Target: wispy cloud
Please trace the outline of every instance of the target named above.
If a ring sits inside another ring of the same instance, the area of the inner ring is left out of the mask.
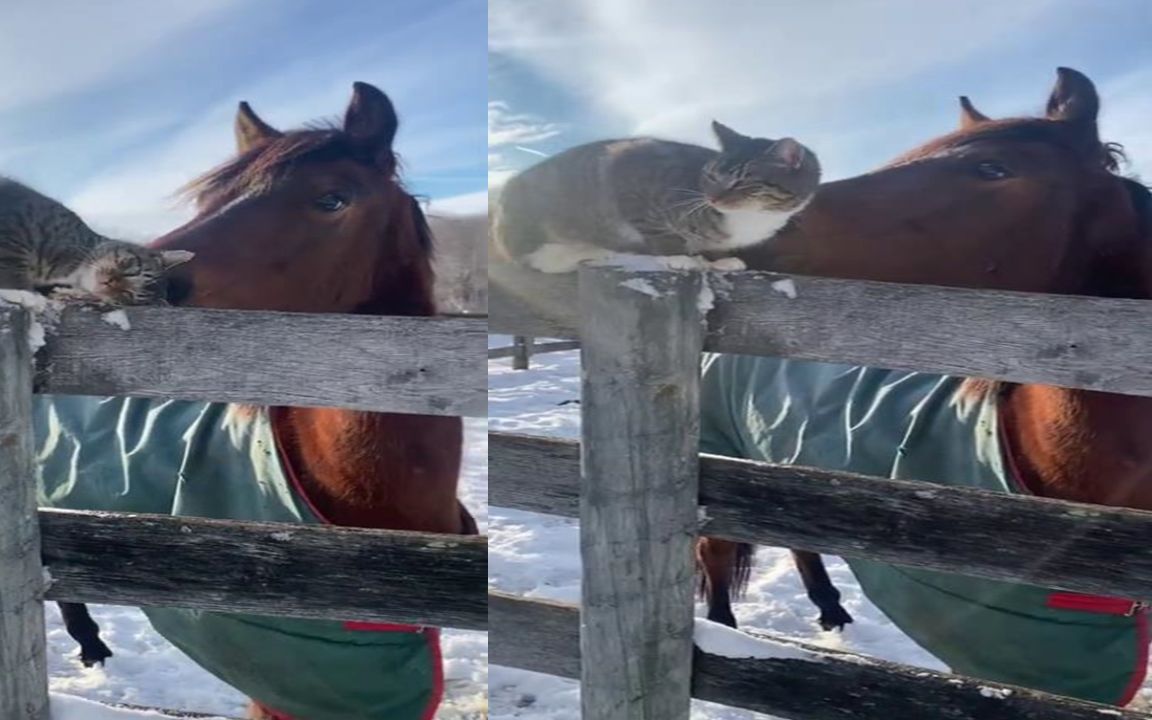
[[[481,102],[486,103],[486,3],[482,0],[446,0],[431,5],[420,0],[391,0],[386,4],[365,4],[354,13],[332,13],[321,3],[256,0],[209,0],[170,7],[147,0],[111,0],[105,3],[58,0],[52,13],[35,4],[17,3],[0,5],[0,132],[9,142],[0,145],[0,173],[12,173],[71,205],[95,226],[109,233],[139,239],[154,237],[187,220],[192,211],[172,195],[181,186],[233,154],[232,124],[238,100],[245,99],[272,125],[288,128],[343,115],[355,80],[371,82],[390,94],[402,119],[397,141],[408,185],[422,195],[443,198],[482,191],[486,169],[480,154],[485,140],[478,121]]]
[[[1147,3],[1142,0],[1114,0],[1105,12],[1098,4],[1067,0],[969,0],[959,3],[888,0],[841,2],[730,0],[723,3],[701,3],[696,0],[589,0],[543,3],[532,0],[491,0],[489,4],[489,46],[493,58],[494,98],[516,99],[511,108],[498,106],[498,110],[541,126],[562,122],[581,129],[575,143],[596,137],[647,134],[712,146],[708,121],[717,118],[748,134],[772,137],[794,135],[818,151],[829,179],[865,172],[924,140],[956,126],[956,95],[969,94],[992,116],[1040,111],[1058,65],[1078,67],[1098,81],[1104,101],[1103,129],[1110,138],[1126,143],[1141,174],[1152,174],[1151,76],[1137,69],[1152,62],[1152,48],[1146,43]],[[498,154],[500,176],[533,161],[506,151]],[[524,79],[548,89],[539,100],[516,84]]]
[[[561,130],[560,126],[532,115],[514,113],[505,101],[489,101],[488,106],[487,125],[489,186],[501,184],[514,170],[506,155],[507,149],[513,149],[531,154],[546,156],[545,154],[524,146],[553,138],[560,134]]]

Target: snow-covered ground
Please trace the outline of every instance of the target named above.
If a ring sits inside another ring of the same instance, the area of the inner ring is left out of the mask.
[[[847,650],[923,667],[946,671],[944,666],[901,633],[863,595],[846,565],[838,558],[826,557],[829,574],[843,595],[843,604],[856,620],[843,634],[821,631],[815,623],[816,612],[806,596],[787,551],[760,547],[748,593],[734,610],[742,627],[767,631],[828,648]],[[575,603],[579,601],[580,575],[578,523],[564,518],[491,507],[489,564],[490,586],[509,592]],[[489,429],[573,438],[579,436],[580,388],[579,353],[575,351],[534,356],[530,371],[512,371],[508,359],[489,361]],[[491,717],[542,720],[579,720],[579,683],[550,676],[495,666],[490,671]],[[704,703],[695,703],[693,720],[747,720],[767,718],[761,714]],[[492,336],[489,347],[509,346],[511,338]],[[1152,695],[1146,686],[1143,701]]]
[[[246,716],[245,701],[241,695],[194,664],[153,631],[142,613],[131,607],[91,606],[93,617],[100,626],[104,640],[116,655],[102,668],[83,669],[76,657],[77,647],[64,628],[55,605],[48,604],[48,634],[53,720],[134,720],[160,717],[154,714],[106,709],[84,700],[218,714],[237,718]],[[446,630],[443,635],[447,696],[438,718],[445,720],[478,720],[487,717],[487,637],[486,633]],[[461,497],[484,532],[488,523],[487,500],[487,437],[482,420],[468,420],[467,425],[467,456]]]

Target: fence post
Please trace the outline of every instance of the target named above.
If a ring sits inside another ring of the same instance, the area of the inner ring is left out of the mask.
[[[689,716],[694,604],[694,542],[698,519],[698,387],[703,328],[699,298],[703,280],[701,273],[582,266],[579,277],[583,374],[580,528],[583,567],[581,641],[582,719],[587,720],[687,720]]]
[[[48,698],[45,627],[42,599],[44,583],[42,568],[36,494],[33,470],[31,426],[32,370],[27,338],[28,316],[22,309],[0,307],[0,718],[16,720],[48,720]]]
[[[534,338],[523,336],[515,336],[513,339],[513,361],[512,365],[514,370],[525,370],[529,369],[534,342]]]

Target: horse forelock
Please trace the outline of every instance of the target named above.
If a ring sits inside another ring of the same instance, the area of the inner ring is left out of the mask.
[[[269,140],[238,155],[185,185],[179,192],[185,198],[196,203],[202,215],[213,212],[223,205],[239,198],[264,194],[289,175],[301,163],[344,159],[353,161],[387,175],[390,182],[397,183],[395,155],[392,163],[381,167],[377,151],[356,142],[335,124],[318,122]]]

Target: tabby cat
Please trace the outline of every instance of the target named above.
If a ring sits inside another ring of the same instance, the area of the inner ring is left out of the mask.
[[[0,177],[0,288],[37,291],[91,299],[110,305],[165,304],[166,271],[191,259],[193,254],[186,251],[161,251],[105,237],[92,230],[73,212],[60,203],[10,179]]]
[[[672,267],[705,266],[698,256],[709,258],[716,269],[742,269],[744,264],[730,255],[741,249],[768,240],[810,201],[820,181],[820,167],[816,154],[792,138],[774,140],[744,136],[713,120],[712,127],[720,146],[719,152],[699,146],[648,138],[599,141],[571,148],[510,178],[496,200],[492,226],[492,243],[510,259],[543,273],[571,273],[582,261],[603,259],[622,253],[674,257],[692,263],[669,263]]]

